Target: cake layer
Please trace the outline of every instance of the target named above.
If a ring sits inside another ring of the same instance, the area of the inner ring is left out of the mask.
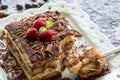
[[[15,58],[16,58],[18,62],[22,67],[24,71],[26,74],[26,75],[28,78],[28,79],[32,80],[30,79],[35,80],[33,79],[38,80],[39,79],[51,77],[56,75],[60,74],[61,70],[61,60],[60,62],[61,59],[51,61],[51,62],[43,64],[45,65],[40,67],[34,67],[36,68],[32,69],[25,63],[27,62],[22,59],[23,56],[19,55],[24,53],[18,53],[21,52],[17,50],[14,44],[16,44],[10,40],[9,37],[7,37],[6,42],[7,43],[10,50],[13,54]],[[54,71],[55,74],[53,74]],[[40,77],[37,77],[38,76]]]
[[[7,45],[8,43],[11,47],[12,45],[13,51],[17,51],[17,53],[12,54],[16,56],[16,58],[21,58],[21,62],[24,63],[28,70],[31,75],[35,75],[40,72],[44,69],[45,65],[50,64],[47,62],[40,64],[39,65],[41,66],[34,66],[34,68],[31,68],[28,63],[29,61],[26,60],[28,59],[24,59],[25,55],[25,53],[21,51],[21,50],[17,48],[17,46],[12,40],[8,32],[6,30],[5,33],[7,37],[5,38],[7,42]],[[66,50],[67,51],[71,50],[71,49],[74,45],[74,37],[72,35],[68,35],[67,37],[63,39],[60,43],[61,44],[60,47],[65,49],[63,49],[65,53]],[[57,58],[54,60],[50,62],[52,62],[56,60],[62,60],[64,57],[63,58],[64,54],[61,55]],[[61,52],[63,52],[62,50]]]
[[[28,80],[20,65],[19,65],[17,61],[14,57],[9,49],[7,48],[6,47],[5,43],[0,41],[0,44],[3,44],[1,46],[4,48],[0,49],[0,50],[5,52],[0,53],[0,57],[1,55],[0,60],[2,60],[2,62],[0,62],[0,67],[2,67],[2,69],[6,72],[8,80]],[[66,78],[64,77],[63,79],[61,75],[57,75],[57,76],[52,77],[49,79],[46,80],[72,80],[74,79]],[[6,52],[8,53],[5,53]],[[4,53],[6,54],[3,54]]]
[[[109,72],[109,70],[108,66],[104,60],[103,56],[98,50],[96,47],[81,45],[76,51],[76,49],[69,53],[67,53],[67,57],[64,61],[64,64],[71,73],[73,73],[78,74],[80,78],[87,80],[91,78],[96,78],[94,77],[99,76]]]
[[[29,64],[29,66],[33,68],[33,66],[40,66],[37,64],[42,64],[47,61],[52,60],[53,60],[59,57],[59,55],[61,55],[59,48],[59,42],[63,39],[68,35],[72,35],[77,37],[81,37],[80,33],[79,33],[76,31],[72,29],[70,29],[66,26],[68,26],[68,22],[63,18],[61,18],[60,13],[56,11],[55,12],[49,11],[42,14],[39,14],[35,16],[23,19],[21,21],[12,23],[6,26],[6,29],[10,35],[12,39],[15,43],[18,48],[24,53],[26,54],[20,54],[24,56],[23,58],[27,61],[29,62],[25,62]],[[51,28],[49,29],[54,31],[54,35],[53,36],[52,41],[46,42],[42,42],[39,40],[31,41],[26,39],[25,35],[27,30],[32,27],[33,27],[33,22],[38,18],[40,17],[44,17],[48,20],[52,20],[54,23],[52,27],[49,27]],[[48,52],[47,50],[46,52],[47,46],[48,48],[50,44],[52,48],[52,50]]]
[[[10,49],[12,53],[13,52],[13,54],[19,63],[20,65],[24,67],[22,67],[26,74],[27,75],[28,79],[31,79],[31,76],[36,76],[40,74],[40,75],[44,75],[44,74],[41,74],[41,72],[43,73],[43,70],[45,70],[45,68],[44,69],[45,65],[48,65],[46,67],[48,66],[48,70],[52,66],[52,67],[55,67],[54,69],[50,70],[50,74],[49,75],[52,75],[50,77],[55,76],[55,75],[60,74],[61,70],[58,70],[57,72],[55,68],[59,68],[62,65],[57,62],[57,64],[54,64],[56,61],[54,60],[54,61],[51,61],[51,63],[46,63],[46,64],[44,64],[44,66],[42,66],[40,67],[40,66],[39,67],[34,66],[34,68],[29,67],[28,64],[26,62],[29,62],[27,60],[21,59],[26,56],[25,55],[23,55],[24,53],[22,53],[22,51],[20,49],[18,49],[17,45],[14,43],[14,41],[12,41],[12,39],[10,35],[6,30],[5,33],[6,34],[6,38],[5,38],[8,44],[10,46],[9,48],[12,48],[12,49]],[[69,35],[61,41],[61,46],[63,47],[63,46],[65,47],[64,45],[66,45],[67,48],[68,42],[70,44],[68,50],[70,50],[70,48],[72,48],[72,46],[74,45],[74,37],[72,35]],[[39,76],[39,78],[38,79],[44,78],[44,76],[41,77]],[[48,75],[47,74],[45,75],[47,79],[48,78]],[[53,74],[52,70],[55,70],[54,72],[55,74]],[[55,67],[55,65],[60,65]],[[60,61],[62,58],[59,58]],[[51,66],[49,66],[49,64],[51,64]],[[33,78],[35,77],[32,78],[34,80]],[[67,43],[65,44],[65,43]],[[20,46],[18,45],[18,46]],[[23,54],[21,55],[21,54]],[[46,73],[48,73],[46,72]],[[35,78],[36,79],[36,77]],[[20,59],[19,59],[20,58]],[[22,64],[22,65],[21,65]]]
[[[26,67],[24,63],[20,57],[20,55],[18,55],[17,49],[16,51],[14,47],[12,46],[15,46],[11,44],[13,43],[7,43],[12,45],[8,45],[8,47],[14,56],[17,60],[18,62],[21,66],[26,75],[29,80],[39,80],[43,79],[41,80],[48,79],[51,77],[61,74],[61,61],[60,60],[56,60],[51,62],[48,63],[50,64],[45,64],[47,65],[36,70],[37,72],[37,70],[40,71],[42,71],[34,75],[31,74],[33,73],[37,73],[34,71],[35,72],[31,72],[31,70],[30,70]]]
[[[47,79],[56,75],[60,74],[61,72],[61,62],[64,57],[64,53],[65,53],[70,50],[71,50],[74,45],[74,37],[81,37],[81,34],[76,31],[72,29],[69,29],[68,26],[69,25],[67,21],[63,18],[61,17],[59,12],[55,11],[48,11],[46,12],[41,14],[37,14],[37,15],[32,17],[26,18],[23,19],[18,22],[14,22],[9,24],[5,27],[5,34],[4,39],[5,39],[8,46],[13,55],[16,59],[22,68],[24,72],[28,78],[30,80],[36,80]],[[38,39],[38,38],[35,40],[30,40],[26,38],[26,34],[27,30],[33,27],[33,24],[35,20],[43,17],[47,19],[45,20],[48,20],[53,21],[53,25],[49,28],[50,31],[51,29],[54,33],[52,37],[52,40],[50,41],[43,42]]]

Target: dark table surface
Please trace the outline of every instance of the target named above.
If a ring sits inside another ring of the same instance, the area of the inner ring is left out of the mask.
[[[80,6],[84,11],[88,13],[92,21],[97,24],[100,28],[100,31],[108,37],[114,46],[120,46],[120,0],[62,0],[68,2],[68,3],[72,3]],[[9,7],[5,10],[2,11],[6,11],[4,12],[10,14],[17,13],[21,13],[26,10],[24,4],[26,3],[30,3],[30,4],[34,2],[31,0],[1,0],[1,4],[7,4],[8,6]],[[16,4],[18,4],[18,3],[23,5],[24,8],[21,10],[19,12],[16,8]],[[48,0],[47,3],[52,2],[56,2],[61,0]],[[36,0],[35,4],[36,3],[41,2],[45,2],[42,0]]]

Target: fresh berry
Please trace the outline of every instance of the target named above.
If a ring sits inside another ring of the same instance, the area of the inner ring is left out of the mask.
[[[39,27],[39,34],[43,33],[46,29],[45,27],[41,27],[40,29]]]
[[[30,40],[35,40],[38,36],[38,32],[36,28],[31,28],[27,30],[26,34],[26,38]]]
[[[39,30],[40,27],[46,27],[46,19],[44,18],[37,18],[39,19],[35,20],[33,24],[34,28],[37,28]]]
[[[39,40],[44,42],[49,41],[51,41],[52,40],[53,32],[52,30],[47,30],[43,32],[44,33],[39,34]]]

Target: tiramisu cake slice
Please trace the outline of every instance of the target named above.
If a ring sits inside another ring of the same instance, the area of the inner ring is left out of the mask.
[[[76,49],[76,48],[74,49],[73,47],[72,52],[69,52],[65,55],[68,56],[64,59],[63,63],[64,61],[64,64],[70,72],[76,74],[82,79],[79,80],[95,80],[96,77],[100,76],[109,72],[109,70],[108,66],[105,61],[102,54],[100,53],[96,47],[91,46],[81,45],[81,46]]]
[[[74,45],[74,38],[77,37],[81,37],[80,33],[72,29],[69,29],[68,26],[69,25],[67,21],[62,17],[61,16],[59,12],[55,11],[48,11],[41,14],[38,14],[34,16],[27,18],[25,18],[17,22],[13,22],[9,24],[5,27],[5,35],[4,37],[9,48],[13,55],[16,59],[22,68],[29,80],[36,80],[47,79],[53,76],[57,75],[61,73],[61,61],[64,55],[62,51],[64,51],[62,47],[64,47],[67,53]]]

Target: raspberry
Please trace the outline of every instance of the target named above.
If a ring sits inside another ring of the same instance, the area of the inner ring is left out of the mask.
[[[38,29],[38,31],[40,27],[46,27],[46,19],[44,18],[37,18],[39,19],[35,20],[33,24],[34,28]]]
[[[44,33],[39,34],[39,40],[44,42],[49,41],[51,41],[52,40],[53,32],[52,30],[47,30],[43,32]]]
[[[31,28],[27,30],[26,34],[26,38],[30,40],[35,40],[38,36],[38,32],[36,28]]]

